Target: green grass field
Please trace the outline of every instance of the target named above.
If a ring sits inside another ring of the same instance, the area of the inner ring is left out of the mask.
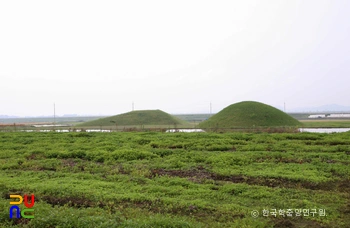
[[[350,133],[332,134],[315,134],[309,133],[287,134],[259,134],[237,133],[224,134],[206,133],[137,133],[133,132],[109,133],[27,133],[9,132],[0,134],[0,227],[181,227],[346,227],[350,222]],[[35,194],[35,219],[9,219],[9,194]],[[316,210],[316,214],[306,216],[306,211],[297,217],[294,209]],[[275,210],[286,210],[275,216],[270,213]],[[251,217],[254,210],[260,213],[256,218]],[[326,216],[319,214],[320,209],[325,210]],[[263,216],[263,210],[269,210],[268,216]],[[289,209],[294,213],[287,217]]]
[[[348,119],[343,119],[339,120],[333,119],[328,119],[324,120],[303,120],[299,121],[303,124],[303,127],[320,128],[350,128],[350,120]]]

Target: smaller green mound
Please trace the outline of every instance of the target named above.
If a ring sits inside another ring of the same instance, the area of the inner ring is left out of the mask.
[[[109,117],[99,119],[91,121],[78,125],[79,126],[111,126],[120,125],[118,126],[127,125],[166,125],[183,124],[184,122],[169,114],[160,110],[140,110],[138,111],[133,111],[126,113]]]
[[[207,120],[200,123],[199,126],[201,128],[230,128],[241,127],[245,128],[258,127],[272,127],[293,126],[297,126],[302,124],[297,120],[285,113],[273,107],[259,102],[250,101],[238,102],[240,103],[233,104],[227,107]]]

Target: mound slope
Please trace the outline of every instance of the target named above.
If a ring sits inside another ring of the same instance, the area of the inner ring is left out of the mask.
[[[243,127],[245,128],[257,126],[265,127],[288,126],[296,126],[302,124],[297,120],[285,113],[273,107],[259,102],[251,101],[238,102],[240,103],[233,104],[227,107],[207,120],[200,123],[199,126],[201,128],[226,128]]]
[[[182,124],[183,122],[175,117],[167,113],[160,110],[139,110],[137,111],[133,111],[126,113],[109,117],[99,119],[87,122],[79,125],[80,126],[106,126],[125,125],[167,125]]]

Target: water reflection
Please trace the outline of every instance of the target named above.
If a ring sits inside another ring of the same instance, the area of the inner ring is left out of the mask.
[[[350,131],[350,128],[299,128],[299,131],[302,132],[321,133],[337,133],[346,132]],[[96,129],[87,129],[83,130],[79,129],[73,130],[65,130],[61,129],[63,130],[22,130],[20,131],[29,132],[53,132],[51,131],[60,132],[113,132],[112,130]],[[165,132],[171,133],[176,132],[205,132],[204,130],[200,129],[170,129]]]
[[[90,129],[82,130],[78,129],[76,130],[22,130],[20,131],[29,132],[54,132],[52,131],[57,132],[111,132],[111,130],[107,130],[95,129]]]
[[[165,132],[205,132],[204,130],[200,129],[170,129]]]
[[[350,128],[300,128],[299,131],[302,132],[321,133],[338,133],[350,131]]]

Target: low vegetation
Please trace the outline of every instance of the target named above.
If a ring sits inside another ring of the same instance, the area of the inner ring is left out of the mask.
[[[178,227],[347,227],[350,222],[350,133],[328,134],[294,133],[267,134],[237,133],[218,134],[212,133],[167,133],[145,132],[94,133],[78,132],[64,133],[9,132],[0,134],[0,223],[2,227]],[[31,194],[35,194],[35,219],[9,219],[9,194]],[[261,215],[264,209],[269,210],[278,209],[325,209],[326,216],[315,215],[303,216]],[[257,218],[251,217],[254,210],[260,212]]]

